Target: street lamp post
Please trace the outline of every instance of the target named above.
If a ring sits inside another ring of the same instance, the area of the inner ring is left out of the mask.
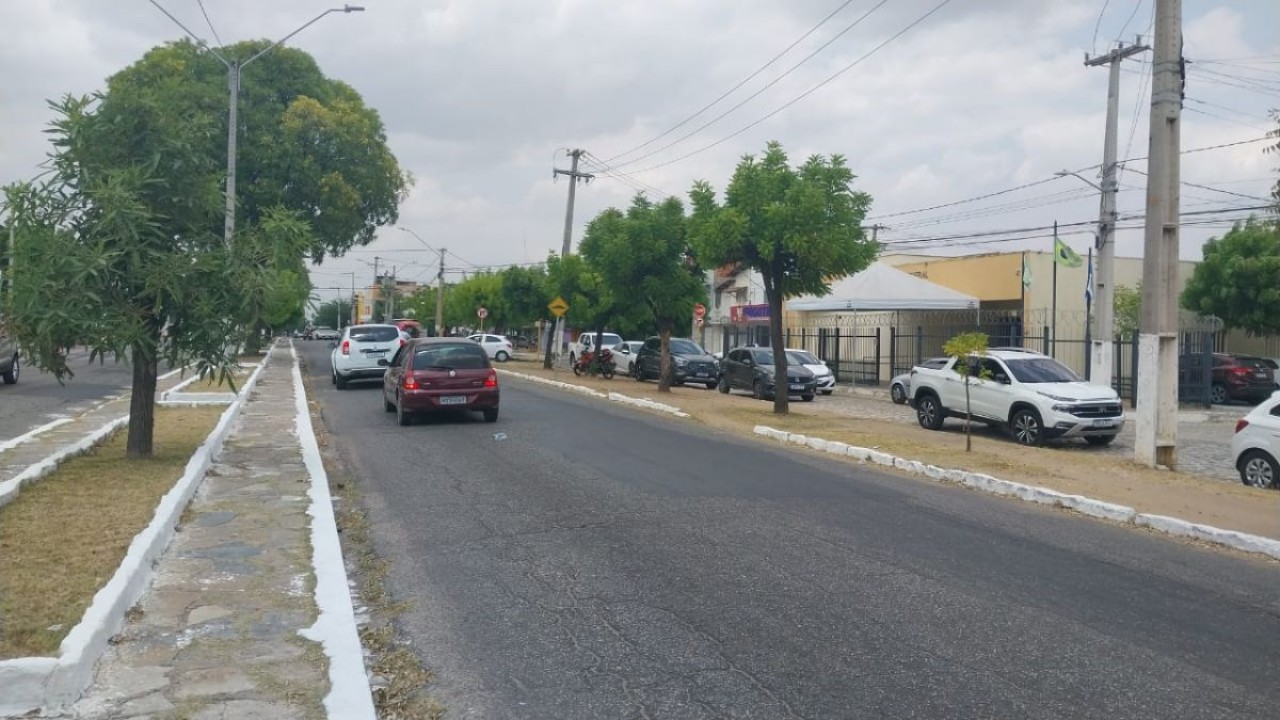
[[[209,47],[205,41],[199,38],[155,0],[149,1],[183,30],[199,46],[205,47],[228,69],[229,112],[227,151],[226,205],[224,223],[224,242],[230,244],[235,228],[236,175],[238,115],[238,98],[241,76],[243,68],[285,42],[329,14],[337,12],[343,13],[362,12],[366,9],[362,6],[345,5],[340,8],[331,8],[321,13],[271,45],[255,54],[245,61],[229,60],[215,50]]]
[[[1112,346],[1114,339],[1114,303],[1115,253],[1114,236],[1118,214],[1116,208],[1117,183],[1114,162],[1112,162],[1103,169],[1102,185],[1098,184],[1075,172],[1063,170],[1058,172],[1058,176],[1074,176],[1100,192],[1101,198],[1095,245],[1098,250],[1097,272],[1094,276],[1094,286],[1091,290],[1093,296],[1095,311],[1089,321],[1091,325],[1089,354],[1089,381],[1108,386],[1112,384],[1114,368]]]

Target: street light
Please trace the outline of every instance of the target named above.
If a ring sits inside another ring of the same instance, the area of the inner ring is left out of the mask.
[[[242,62],[235,60],[229,60],[215,50],[209,47],[205,41],[199,38],[155,0],[149,1],[183,30],[198,46],[207,48],[228,69],[229,112],[227,151],[226,207],[224,225],[224,242],[230,244],[235,228],[236,171],[238,107],[238,96],[241,72],[244,67],[285,42],[329,14],[362,12],[366,9],[362,6],[345,5],[340,8],[333,8],[326,10],[271,45]]]
[[[1091,319],[1088,381],[1111,386],[1114,367],[1112,345],[1114,338],[1114,308],[1115,252],[1114,236],[1118,214],[1116,208],[1117,183],[1115,162],[1103,167],[1102,183],[1097,184],[1076,172],[1064,170],[1055,173],[1059,177],[1069,175],[1081,180],[1099,192],[1101,197],[1095,244],[1098,251],[1097,271],[1094,277],[1094,287],[1090,289],[1095,304]]]

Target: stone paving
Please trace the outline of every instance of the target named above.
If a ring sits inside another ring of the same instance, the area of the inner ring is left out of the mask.
[[[94,685],[65,717],[100,720],[295,720],[326,717],[322,703],[329,687],[327,661],[319,645],[298,635],[315,622],[307,491],[309,481],[294,430],[295,405],[288,346],[274,350],[219,459],[211,469],[178,528],[172,543],[159,562],[154,582],[96,668]]]
[[[1187,412],[1182,414],[1187,419],[1179,422],[1178,439],[1179,471],[1223,481],[1238,482],[1230,446],[1236,420],[1249,412],[1247,407],[1215,408],[1213,412]],[[875,419],[906,424],[916,424],[915,412],[909,405],[895,405],[889,400],[887,390],[877,393],[860,389],[858,393],[843,388],[833,395],[820,398],[817,404],[836,413],[853,417]],[[1111,446],[1097,451],[1120,457],[1132,458],[1134,450],[1134,424],[1131,416],[1124,428]]]

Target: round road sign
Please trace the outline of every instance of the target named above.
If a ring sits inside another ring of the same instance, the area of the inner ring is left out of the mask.
[[[479,319],[483,319],[487,318],[488,314],[488,310],[482,306],[477,309],[477,316]]]

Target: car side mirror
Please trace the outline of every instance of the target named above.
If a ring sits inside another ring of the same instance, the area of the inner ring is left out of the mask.
[[[619,349],[620,354],[630,354],[630,349],[625,346],[624,346]]]
[[[391,363],[385,358],[379,358],[377,361],[377,365],[384,367],[388,367]]]
[[[1006,374],[1002,373],[998,373],[994,375],[994,379],[998,382],[1002,384],[1011,384],[1010,378]]]

